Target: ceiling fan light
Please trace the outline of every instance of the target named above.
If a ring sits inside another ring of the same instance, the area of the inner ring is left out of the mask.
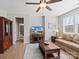
[[[46,3],[41,3],[40,6],[41,8],[45,8],[46,7]]]

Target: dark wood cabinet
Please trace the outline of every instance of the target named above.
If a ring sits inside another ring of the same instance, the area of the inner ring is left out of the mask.
[[[12,45],[12,21],[6,18],[2,17],[0,17],[0,53],[2,53]]]
[[[38,43],[42,41],[43,39],[44,41],[44,35],[42,35],[32,34],[31,37],[31,42],[34,43]]]

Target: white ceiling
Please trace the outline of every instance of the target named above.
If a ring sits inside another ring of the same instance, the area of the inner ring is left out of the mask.
[[[39,0],[0,0],[1,1],[0,4],[0,8],[5,10],[9,13],[15,13],[24,14],[37,15],[49,15],[58,16],[63,14],[79,6],[77,3],[79,3],[79,0],[64,0],[60,2],[49,4],[48,6],[52,8],[52,11],[48,11],[47,9],[42,9],[44,10],[41,9],[37,14],[36,11],[38,7],[38,5],[26,5],[25,2],[39,2]]]

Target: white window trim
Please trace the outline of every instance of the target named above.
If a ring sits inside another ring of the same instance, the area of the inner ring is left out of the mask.
[[[79,34],[78,31],[78,24],[76,20],[76,16],[79,16],[79,14],[77,14],[73,17],[75,17],[75,34]]]

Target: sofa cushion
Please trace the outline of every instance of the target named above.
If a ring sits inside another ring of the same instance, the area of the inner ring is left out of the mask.
[[[79,44],[73,43],[73,42],[60,39],[56,39],[56,42],[63,45],[68,47],[77,51],[79,51]]]
[[[63,34],[63,39],[67,40],[68,41],[72,41],[73,39],[73,35],[67,34]]]
[[[79,35],[75,35],[73,38],[73,42],[79,44]]]
[[[61,36],[59,36],[58,39],[63,39],[63,37]]]

